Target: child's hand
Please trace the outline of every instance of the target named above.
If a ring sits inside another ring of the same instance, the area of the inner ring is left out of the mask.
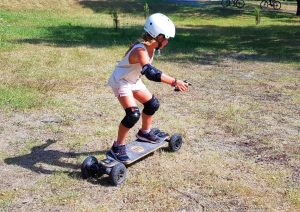
[[[187,81],[177,80],[176,84],[175,91],[184,91],[188,90],[189,83]]]

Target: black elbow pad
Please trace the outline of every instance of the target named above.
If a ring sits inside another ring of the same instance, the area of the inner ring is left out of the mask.
[[[149,80],[157,82],[161,82],[161,78],[162,72],[151,65],[149,64],[147,64],[143,66],[141,74],[146,76]]]

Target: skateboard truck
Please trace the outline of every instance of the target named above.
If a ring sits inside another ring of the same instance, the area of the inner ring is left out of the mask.
[[[105,174],[109,175],[110,182],[115,186],[119,186],[125,182],[127,170],[125,165],[131,164],[160,148],[167,147],[170,152],[174,152],[178,151],[181,147],[183,142],[181,135],[176,133],[170,137],[167,133],[163,132],[156,128],[154,128],[154,133],[160,138],[160,142],[155,144],[144,142],[138,139],[126,145],[126,150],[130,160],[125,162],[118,161],[111,156],[108,151],[105,159],[98,161],[96,157],[92,156],[88,156],[83,162],[81,166],[81,174],[83,179],[92,178],[98,178]]]

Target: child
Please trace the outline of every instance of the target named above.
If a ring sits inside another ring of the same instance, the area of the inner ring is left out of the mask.
[[[151,132],[151,125],[154,113],[159,109],[159,102],[157,98],[149,92],[141,80],[141,76],[145,75],[148,80],[165,83],[177,88],[180,91],[186,91],[188,88],[188,84],[181,80],[178,80],[163,73],[152,65],[151,64],[153,60],[155,50],[164,48],[167,44],[169,38],[175,36],[175,27],[172,21],[167,16],[157,13],[150,16],[147,20],[144,27],[145,32],[143,36],[143,41],[133,44],[126,53],[122,61],[119,62],[109,79],[108,83],[112,88],[115,95],[124,109],[126,114],[120,124],[117,139],[113,144],[111,151],[111,153],[118,161],[128,161],[130,157],[126,154],[125,141],[126,137],[129,131],[137,122],[142,115],[142,126],[137,134],[137,138],[146,142],[155,143],[159,142],[158,137]],[[141,115],[138,106],[137,108],[136,100],[142,103],[144,107]]]

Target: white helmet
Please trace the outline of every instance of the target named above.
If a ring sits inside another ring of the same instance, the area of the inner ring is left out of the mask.
[[[165,38],[169,39],[170,37],[174,38],[175,36],[175,27],[172,21],[166,16],[160,13],[155,13],[148,17],[144,26],[144,30],[148,33],[154,38],[156,38],[159,34],[163,34],[165,37]]]

